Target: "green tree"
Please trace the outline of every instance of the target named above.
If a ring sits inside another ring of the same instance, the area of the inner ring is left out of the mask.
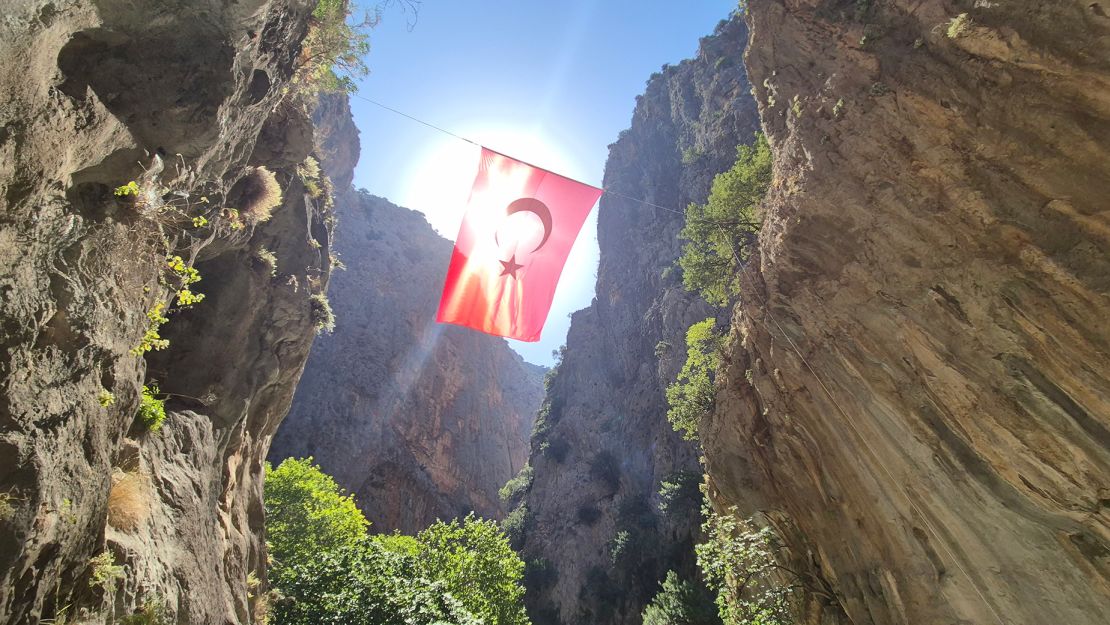
[[[276,470],[267,465],[265,488],[266,528],[274,560],[269,579],[281,599],[274,602],[272,624],[277,625],[319,625],[327,623],[357,625],[528,625],[522,602],[524,590],[521,585],[524,566],[495,522],[477,519],[472,514],[462,521],[438,522],[414,537],[400,534],[367,536],[368,524],[350,495],[344,495],[334,481],[309,459],[286,459]]]
[[[691,203],[686,210],[686,223],[679,236],[687,241],[678,262],[683,272],[684,285],[688,290],[699,292],[710,304],[725,306],[739,291],[739,279],[741,264],[747,260],[756,241],[756,234],[760,227],[758,208],[771,182],[771,153],[765,137],[757,133],[753,145],[742,145],[737,148],[737,160],[731,168],[715,177],[706,205]]]
[[[509,545],[508,541],[494,521],[477,519],[472,513],[461,522],[454,520],[448,523],[438,522],[418,534],[417,540],[422,546],[420,560],[427,576],[438,576],[444,580],[446,591],[461,599],[463,606],[482,621],[491,625],[524,625],[529,622],[523,607],[524,590],[520,583],[524,572],[524,563]]]
[[[286,458],[275,470],[268,463],[265,470],[265,491],[266,529],[270,552],[278,562],[307,562],[318,554],[357,544],[365,536],[369,523],[356,505],[352,496],[343,494],[333,478],[322,471],[310,457],[303,459]]]
[[[355,88],[355,80],[366,75],[369,71],[363,59],[370,49],[367,31],[378,23],[378,16],[367,15],[359,22],[351,22],[351,4],[349,0],[319,0],[312,14],[309,30],[303,41],[296,80],[310,91],[332,92],[336,91],[353,92]]]
[[[721,625],[721,621],[714,606],[713,600],[708,593],[701,585],[682,580],[674,571],[669,571],[659,591],[642,613],[643,625]]]
[[[687,359],[675,382],[666,389],[666,396],[669,406],[667,417],[675,430],[681,432],[686,440],[698,440],[698,421],[712,409],[715,395],[714,374],[719,363],[719,352],[723,338],[716,330],[716,322],[714,318],[708,318],[692,325],[687,332]]]
[[[717,514],[706,507],[703,511],[706,519],[701,528],[707,540],[695,547],[698,564],[709,587],[717,592],[716,602],[719,614],[725,625],[792,625],[795,621],[795,591],[799,582],[794,574],[778,565],[775,556],[780,545],[773,530],[768,527],[758,527],[749,519],[742,519],[734,506],[725,514]]]

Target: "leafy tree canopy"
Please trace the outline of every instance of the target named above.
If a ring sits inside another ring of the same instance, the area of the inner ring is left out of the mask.
[[[643,625],[722,625],[713,601],[708,593],[701,585],[682,580],[674,571],[669,571],[660,591],[645,608],[642,615]]]
[[[739,291],[739,278],[741,265],[750,255],[760,225],[758,207],[771,182],[771,153],[765,137],[757,133],[753,145],[742,145],[737,148],[737,160],[731,168],[715,177],[706,205],[692,203],[686,208],[686,224],[679,236],[687,241],[678,262],[683,272],[684,285],[688,290],[699,292],[710,304],[725,306]]]
[[[723,337],[717,332],[715,319],[711,317],[692,325],[687,332],[687,359],[675,382],[666,389],[666,396],[669,406],[667,417],[676,431],[680,431],[687,440],[698,440],[698,424],[701,418],[712,409],[715,392],[713,377],[719,363],[719,351]]]
[[[269,575],[276,595],[271,622],[275,625],[434,625],[527,625],[521,581],[525,567],[495,522],[478,519],[472,514],[460,521],[437,522],[414,537],[400,534],[367,536],[368,524],[350,496],[342,494],[334,480],[308,459],[286,459],[276,470],[267,466],[265,489],[266,525],[274,561]]]

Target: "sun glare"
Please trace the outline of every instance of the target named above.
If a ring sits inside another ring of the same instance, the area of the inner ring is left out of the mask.
[[[402,196],[396,199],[397,203],[423,213],[433,228],[444,237],[453,241],[458,233],[476,174],[481,150],[478,146],[449,137],[438,137],[419,153],[405,174]],[[561,149],[558,141],[534,131],[503,127],[459,126],[459,133],[483,144],[490,149],[568,177],[594,184],[599,172],[587,172]],[[565,333],[565,315],[592,294],[597,263],[596,208],[584,225],[569,255],[553,301],[549,326],[547,332]],[[542,226],[534,216],[523,214],[504,223],[502,227],[522,229],[542,237]],[[505,237],[509,240],[519,237]]]

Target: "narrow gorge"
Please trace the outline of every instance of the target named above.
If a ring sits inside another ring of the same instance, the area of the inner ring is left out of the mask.
[[[434,321],[453,246],[420,214],[360,187],[359,154],[403,159],[357,111],[382,93],[347,96],[383,11],[420,2],[353,5],[345,0],[9,0],[0,14],[0,624],[400,625],[1103,625],[1110,608],[1110,6],[1088,0],[746,0],[702,39],[684,43],[693,56],[648,75],[625,130],[610,136],[596,231],[600,256],[590,304],[574,314],[553,367],[530,364],[505,339]],[[752,227],[717,251],[726,306],[708,304],[683,268],[703,206],[744,184],[759,195],[715,228]],[[712,349],[694,424],[675,421],[675,392],[698,352],[688,332],[702,322]],[[763,136],[769,149],[767,185],[729,177]],[[634,20],[605,24],[616,57]],[[395,109],[389,119],[443,130]],[[533,8],[522,5],[502,17],[512,24]],[[475,18],[474,37],[495,36]]]

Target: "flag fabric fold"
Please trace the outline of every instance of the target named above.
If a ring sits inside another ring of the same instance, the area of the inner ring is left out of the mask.
[[[528,164],[482,147],[480,163],[450,262],[436,321],[464,326],[490,334],[531,342],[538,341],[550,309],[558,281],[571,248],[586,218],[603,191],[599,189]]]

